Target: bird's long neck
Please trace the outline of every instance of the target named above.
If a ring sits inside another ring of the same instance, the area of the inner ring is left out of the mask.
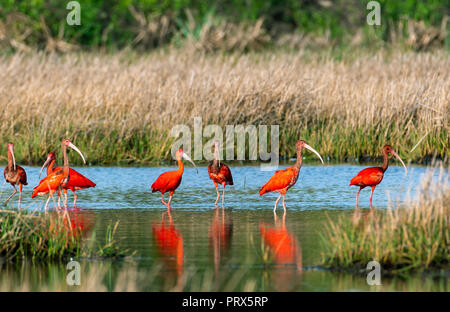
[[[218,169],[219,167],[219,154],[217,148],[215,148],[214,153],[214,158],[213,162],[212,167]]]
[[[382,167],[381,167],[384,173],[387,169],[389,164],[389,159],[388,152],[384,150],[383,149],[383,153],[384,161]]]
[[[177,172],[180,174],[183,174],[184,170],[184,166],[182,161],[180,157],[178,160],[177,158],[178,164],[178,168]]]
[[[299,148],[297,150],[297,158],[295,166],[298,169],[296,170],[300,170],[302,163],[302,150],[303,149]]]
[[[9,148],[8,151],[8,168],[10,171],[13,170],[13,161],[12,152]]]
[[[55,159],[53,159],[49,164],[47,167],[47,175],[51,174],[53,172],[53,168],[55,163]]]
[[[67,153],[67,147],[64,143],[62,146],[62,150],[64,158],[64,165],[63,170],[64,176],[68,176],[69,172],[69,163]]]

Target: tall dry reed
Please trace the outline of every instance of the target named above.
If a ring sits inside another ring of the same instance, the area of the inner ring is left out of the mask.
[[[373,55],[365,53],[339,60],[328,54],[289,53],[283,52],[254,54],[208,55],[182,50],[167,50],[144,55],[124,52],[113,55],[82,53],[59,56],[54,54],[8,55],[0,58],[0,147],[11,141],[16,143],[16,158],[19,163],[40,163],[50,150],[59,151],[59,142],[64,137],[69,137],[85,152],[92,163],[134,162],[150,162],[170,157],[171,138],[169,132],[173,125],[182,123],[192,126],[193,117],[201,116],[204,124],[234,125],[239,124],[280,124],[280,154],[287,157],[295,155],[295,140],[303,138],[323,155],[339,160],[379,155],[382,145],[389,143],[399,150],[402,157],[420,161],[427,156],[436,155],[443,158],[448,155],[449,135],[448,113],[450,106],[450,59],[447,52],[441,50],[430,53],[405,53],[380,51]],[[412,154],[405,154],[424,136],[426,137]],[[0,154],[0,160],[6,160],[5,152]]]

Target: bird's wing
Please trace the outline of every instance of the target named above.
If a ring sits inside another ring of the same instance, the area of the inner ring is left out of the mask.
[[[222,164],[220,170],[219,174],[223,175],[224,178],[226,183],[230,185],[233,185],[233,180],[230,168],[225,164]]]
[[[33,192],[32,197],[33,197],[39,194],[43,194],[47,193],[51,190],[56,190],[57,187],[61,184],[63,177],[63,175],[58,172],[55,172],[51,174],[42,179],[38,185],[33,189]]]
[[[363,170],[362,170],[351,180],[350,185],[357,185],[361,186],[365,185],[366,186],[380,183],[383,178],[384,173],[380,167],[370,167]]]
[[[80,173],[75,170],[71,169],[69,171],[69,175],[70,177],[68,182],[66,186],[66,188],[75,187],[94,187],[97,185],[96,184],[86,177]]]
[[[295,173],[292,167],[288,167],[290,168],[283,169],[275,172],[275,173],[267,183],[261,188],[260,193],[260,195],[262,191],[262,193],[280,190],[285,188],[290,184]]]
[[[169,172],[162,173],[152,185],[151,188],[157,190],[167,190],[173,187],[176,187],[177,184],[179,184],[180,177],[178,176],[177,171],[167,171]]]

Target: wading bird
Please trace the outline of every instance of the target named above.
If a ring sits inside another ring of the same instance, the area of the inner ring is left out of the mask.
[[[8,163],[7,167],[5,167],[4,171],[4,175],[6,182],[11,184],[14,188],[13,192],[8,198],[5,202],[5,205],[17,192],[16,185],[20,186],[19,187],[19,196],[18,207],[20,210],[21,197],[22,189],[23,185],[27,185],[27,176],[25,171],[21,166],[16,165],[14,153],[14,143],[8,143],[7,152],[8,150]]]
[[[377,185],[382,181],[384,174],[388,167],[389,163],[389,153],[395,156],[402,164],[405,169],[405,174],[407,174],[407,169],[403,161],[390,145],[385,145],[382,150],[384,159],[384,164],[380,167],[371,167],[364,169],[358,173],[355,177],[351,179],[350,186],[355,185],[360,187],[357,193],[356,198],[356,207],[358,207],[358,200],[360,191],[369,185],[372,189],[371,191],[370,202],[370,207],[372,210],[372,199],[374,190]]]
[[[39,185],[35,187],[32,194],[32,198],[38,195],[40,196],[49,193],[48,199],[45,205],[45,209],[47,209],[50,199],[56,190],[58,193],[58,209],[60,206],[60,197],[62,188],[66,186],[71,177],[70,176],[69,163],[67,153],[67,147],[74,149],[78,153],[79,153],[84,163],[86,163],[83,155],[80,150],[67,139],[63,139],[61,145],[61,147],[64,158],[64,165],[60,170],[55,170],[49,175],[40,181]]]
[[[67,190],[72,190],[74,197],[74,207],[76,207],[76,203],[77,199],[76,191],[91,187],[95,187],[96,184],[75,170],[70,168],[69,169],[69,174],[70,178],[67,184],[63,188],[64,195],[65,197],[64,202],[64,206],[67,206]],[[47,165],[47,176],[51,174],[52,172],[61,170],[62,167],[53,168],[56,160],[56,154],[52,152],[48,154],[47,159],[43,165],[40,172],[39,179],[41,175],[43,170]]]
[[[323,160],[319,153],[307,144],[304,140],[300,140],[296,142],[297,155],[297,159],[296,164],[290,167],[280,170],[276,171],[272,178],[259,190],[259,195],[262,195],[268,192],[276,192],[281,193],[275,203],[274,210],[274,214],[276,211],[277,205],[282,195],[283,198],[283,205],[284,211],[286,211],[285,200],[285,195],[287,190],[292,187],[296,183],[302,163],[302,149],[307,148],[318,156],[323,165]]]
[[[225,164],[220,162],[219,157],[219,142],[214,142],[214,159],[208,167],[208,173],[210,178],[213,182],[216,188],[217,196],[215,203],[216,207],[220,196],[218,186],[219,183],[223,186],[222,201],[222,207],[224,207],[224,201],[225,185],[233,185],[233,180],[230,168]]]
[[[161,202],[168,207],[169,213],[171,208],[170,204],[172,197],[175,191],[181,183],[182,177],[184,170],[182,159],[183,158],[187,160],[193,164],[198,174],[198,170],[191,158],[180,148],[176,153],[176,157],[178,164],[178,170],[163,172],[152,185],[152,193],[157,191],[161,192],[162,196]],[[167,204],[164,200],[164,194],[169,191],[169,200]]]

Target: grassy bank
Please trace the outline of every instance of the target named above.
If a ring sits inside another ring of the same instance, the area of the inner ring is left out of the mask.
[[[372,54],[365,52],[349,52],[338,58],[329,53],[287,52],[247,54],[204,54],[187,50],[170,49],[145,55],[124,52],[112,55],[89,53],[59,55],[34,53],[29,55],[15,54],[0,57],[0,142],[5,151],[0,154],[0,161],[6,161],[6,144],[10,141],[15,143],[16,160],[20,164],[41,164],[48,152],[52,150],[59,152],[60,138],[69,137],[86,155],[91,164],[138,163],[149,163],[170,159],[171,138],[170,131],[175,124],[187,124],[193,132],[193,117],[202,117],[203,125],[214,124],[221,125],[280,125],[280,153],[283,158],[295,156],[295,141],[301,137],[322,154],[336,160],[357,159],[380,155],[380,148],[387,143],[391,143],[404,159],[421,162],[430,155],[444,158],[448,155],[449,129],[448,121],[450,80],[448,52],[443,50],[421,53],[382,50]],[[407,153],[422,137],[423,139],[413,153]]]
[[[9,261],[28,260],[66,260],[72,257],[103,257],[112,258],[119,257],[124,255],[124,251],[120,249],[114,239],[114,235],[117,225],[113,227],[109,227],[106,232],[106,237],[104,241],[95,239],[95,231],[88,231],[87,225],[79,222],[77,216],[66,211],[49,214],[35,214],[28,212],[20,212],[9,210],[2,210],[0,213],[0,257]],[[91,239],[86,239],[87,234],[91,234]]]
[[[430,176],[423,181],[423,189],[418,199],[414,201],[407,207],[401,207],[385,212],[376,212],[364,216],[360,213],[355,214],[353,218],[343,217],[336,221],[330,221],[328,230],[322,240],[323,250],[323,264],[327,267],[341,269],[352,269],[359,268],[363,269],[372,260],[378,261],[381,265],[383,273],[389,272],[395,274],[400,274],[408,272],[437,269],[449,269],[450,223],[450,191],[448,181],[442,181],[438,185],[432,182]]]

